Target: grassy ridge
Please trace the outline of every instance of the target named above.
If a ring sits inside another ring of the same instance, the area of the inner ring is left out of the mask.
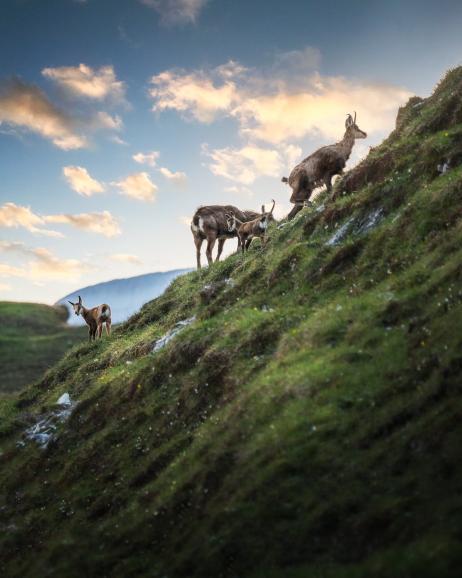
[[[63,354],[84,337],[84,332],[81,328],[77,329],[66,327],[67,312],[64,308],[28,303],[6,302],[0,302],[0,364],[1,368],[0,393],[10,393],[14,391],[18,391],[28,384],[39,379],[47,369],[51,367]]]
[[[400,112],[395,132],[336,185],[336,200],[322,199],[280,230],[273,229],[265,252],[256,244],[246,257],[233,256],[209,269],[178,278],[163,296],[148,304],[107,340],[77,347],[5,411],[2,445],[0,522],[4,529],[0,567],[9,577],[64,576],[128,576],[289,578],[440,577],[457,575],[461,561],[462,495],[461,426],[462,313],[461,264],[462,256],[462,149],[462,68],[450,72],[429,100],[411,102]],[[27,419],[49,409],[66,390],[79,403],[54,443],[42,452],[31,443],[15,446]],[[152,354],[153,344],[186,318],[197,317],[162,349]],[[454,169],[439,177],[436,165],[449,156]]]

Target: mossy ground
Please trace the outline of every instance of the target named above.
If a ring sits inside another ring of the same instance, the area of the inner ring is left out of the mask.
[[[24,392],[5,412],[2,439],[1,568],[7,577],[83,576],[128,576],[289,578],[440,577],[457,575],[462,559],[461,375],[462,371],[462,168],[457,165],[440,177],[435,165],[462,147],[462,118],[452,93],[462,94],[462,68],[450,72],[431,98],[401,110],[398,130],[336,185],[336,200],[320,198],[316,207],[304,209],[293,222],[271,232],[271,241],[263,252],[256,242],[246,257],[232,256],[208,269],[178,278],[163,296],[148,304],[109,339],[76,347],[37,384]],[[16,447],[26,415],[43,413],[66,391],[79,402],[69,421],[62,426],[57,440],[43,452],[32,444]],[[152,344],[179,322],[194,315],[197,319],[155,355]],[[336,245],[327,242],[348,222]],[[205,284],[216,288],[204,297]]]

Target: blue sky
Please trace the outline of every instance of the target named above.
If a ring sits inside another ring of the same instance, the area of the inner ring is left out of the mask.
[[[341,139],[345,114],[356,109],[359,125],[369,136],[354,148],[351,165],[392,130],[397,109],[411,94],[428,95],[445,70],[462,63],[462,3],[454,1],[333,1],[325,3],[296,0],[27,0],[2,0],[0,11],[0,298],[50,302],[78,287],[109,279],[194,265],[194,247],[187,223],[198,204],[231,203],[246,208],[256,208],[275,197],[279,216],[288,210],[289,189],[279,181],[298,161],[319,146]]]

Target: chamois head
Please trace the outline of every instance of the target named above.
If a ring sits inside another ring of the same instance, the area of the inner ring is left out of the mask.
[[[265,209],[265,205],[262,205],[261,210],[262,215],[259,218],[259,224],[260,228],[265,229],[266,229],[269,223],[269,222],[274,221],[273,212],[275,206],[275,202],[273,198],[272,202],[273,204],[271,210],[267,212]]]
[[[356,112],[354,112],[354,119],[351,114],[348,114],[345,122],[345,126],[347,133],[351,134],[354,139],[359,139],[366,138],[367,134],[358,127],[356,123]]]
[[[81,314],[83,307],[82,300],[80,296],[78,298],[78,302],[76,303],[70,302],[72,301],[68,301],[72,306],[74,310],[75,315],[77,315],[77,316]]]
[[[237,230],[238,226],[238,222],[234,213],[226,213],[225,215],[227,226],[227,230],[231,233]]]

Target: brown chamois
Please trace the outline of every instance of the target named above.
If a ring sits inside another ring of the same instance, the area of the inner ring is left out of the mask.
[[[213,263],[212,253],[215,243],[218,239],[218,249],[216,261],[220,258],[226,239],[238,237],[238,251],[240,246],[240,241],[236,229],[229,229],[226,215],[231,214],[236,215],[241,222],[246,222],[256,218],[259,214],[253,211],[243,211],[234,206],[228,205],[225,206],[215,205],[199,207],[193,217],[191,224],[191,229],[193,236],[196,249],[197,268],[201,269],[201,246],[205,239],[207,242],[206,255],[209,265]]]
[[[260,237],[263,248],[266,244],[267,240],[266,233],[269,223],[274,220],[273,213],[276,201],[272,200],[273,205],[269,212],[265,211],[265,206],[262,204],[261,213],[257,218],[247,222],[243,222],[238,219],[235,214],[226,214],[229,231],[230,230],[237,230],[238,237],[240,242],[242,253],[248,250],[253,238]]]
[[[102,335],[103,324],[105,323],[107,335],[110,335],[111,329],[111,310],[108,304],[104,304],[88,309],[83,306],[81,297],[79,295],[77,303],[69,302],[72,306],[76,315],[81,315],[89,327],[89,341],[96,339],[96,333],[100,339]]]
[[[289,184],[293,190],[290,202],[295,205],[288,215],[288,220],[292,219],[308,201],[314,189],[325,184],[329,193],[332,188],[331,180],[334,175],[341,174],[350,155],[356,139],[366,138],[367,134],[356,125],[356,111],[353,117],[348,113],[345,124],[346,130],[343,139],[338,143],[322,147],[299,163],[292,171],[288,179],[284,176],[281,181]]]

